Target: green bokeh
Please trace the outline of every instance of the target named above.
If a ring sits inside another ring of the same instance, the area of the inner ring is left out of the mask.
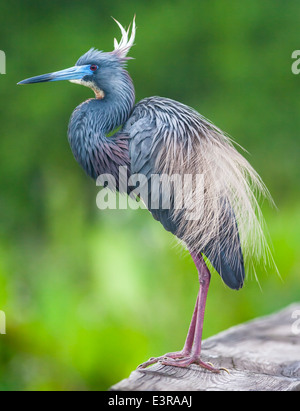
[[[114,16],[126,26],[137,14],[136,44],[130,53],[136,59],[129,62],[129,71],[135,83],[137,99],[153,95],[167,96],[192,106],[231,135],[250,152],[247,158],[262,176],[272,194],[278,210],[262,205],[273,246],[274,256],[281,275],[257,269],[258,284],[253,273],[249,272],[245,287],[239,292],[230,291],[214,274],[208,300],[204,337],[210,336],[233,325],[271,312],[299,299],[300,238],[299,183],[300,77],[291,73],[292,51],[299,48],[300,5],[298,1],[157,1],[122,1],[22,2],[1,2],[0,27],[0,49],[5,50],[7,61],[6,75],[0,75],[1,110],[0,167],[1,184],[0,203],[0,310],[6,311],[7,335],[0,335],[0,390],[103,390],[125,377],[141,362],[152,356],[179,349],[183,344],[198,289],[196,270],[188,255],[177,246],[171,236],[144,210],[99,211],[96,206],[97,188],[74,161],[66,137],[68,119],[75,106],[91,96],[90,90],[64,82],[17,87],[16,83],[24,78],[69,67],[90,47],[111,51],[114,37],[119,37],[119,29],[110,17]]]

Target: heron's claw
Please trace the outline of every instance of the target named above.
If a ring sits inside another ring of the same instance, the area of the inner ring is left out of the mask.
[[[219,368],[220,371],[224,371],[228,373],[229,374],[230,374],[229,370],[223,367]],[[214,368],[215,368],[213,364],[211,362],[207,362],[207,364]]]
[[[174,360],[182,358],[186,355],[185,352],[181,351],[177,352],[174,352],[168,353],[162,356],[158,357],[152,357],[147,361],[141,364],[136,368],[138,369],[142,369],[147,367],[158,362],[160,362],[164,359],[172,359]]]
[[[222,367],[220,368],[220,372],[221,370],[226,372],[226,373],[230,375],[230,371],[226,368]]]

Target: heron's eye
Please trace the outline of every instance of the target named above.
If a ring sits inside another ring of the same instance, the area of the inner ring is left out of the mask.
[[[95,71],[98,69],[98,66],[93,64],[93,65],[90,66],[90,70],[94,72]]]

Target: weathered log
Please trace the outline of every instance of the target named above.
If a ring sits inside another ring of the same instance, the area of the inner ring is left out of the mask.
[[[208,339],[203,342],[202,357],[204,361],[209,361],[216,367],[225,367],[229,372],[222,371],[218,374],[200,368],[196,365],[192,365],[188,368],[180,368],[156,364],[144,369],[133,371],[129,378],[123,380],[111,387],[111,391],[207,391],[211,390],[222,391],[300,391],[300,304],[293,304],[283,310],[269,316],[253,320],[244,324],[236,326]]]

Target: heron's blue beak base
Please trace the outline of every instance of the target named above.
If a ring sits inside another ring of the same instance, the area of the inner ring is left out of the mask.
[[[81,66],[75,66],[70,68],[55,72],[41,75],[29,78],[21,81],[17,83],[18,85],[38,83],[43,82],[47,82],[65,80],[80,80],[85,76],[91,74],[90,65],[83,65]]]

